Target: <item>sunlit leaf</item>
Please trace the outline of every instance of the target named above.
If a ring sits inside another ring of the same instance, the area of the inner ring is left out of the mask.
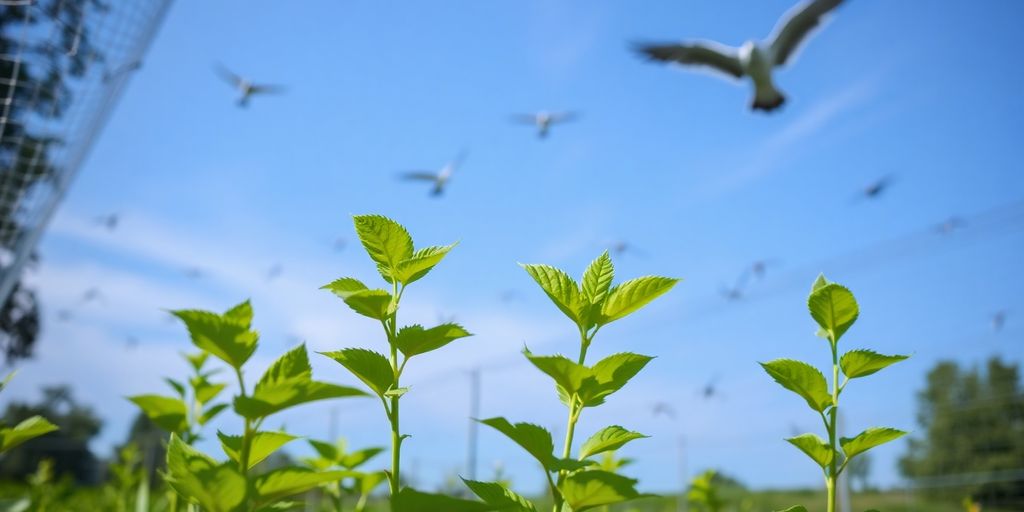
[[[379,396],[383,396],[394,384],[394,371],[386,356],[370,350],[357,348],[348,348],[337,351],[320,353],[339,363],[368,386],[371,390]]]
[[[298,437],[282,432],[263,431],[265,432],[253,432],[249,452],[248,465],[249,469],[262,461],[281,447]],[[243,437],[227,435],[218,431],[217,435],[221,442],[222,448],[227,456],[238,463],[242,447]]]
[[[354,311],[364,316],[377,320],[383,320],[387,318],[391,315],[392,295],[386,291],[378,289],[372,290],[365,290],[353,293],[344,299],[344,302]]]
[[[847,330],[853,325],[859,314],[858,305],[851,291],[841,285],[830,283],[813,290],[808,299],[808,307],[811,315],[821,328],[832,335],[834,341],[838,341]]]
[[[561,270],[547,265],[531,264],[520,264],[540,286],[545,293],[560,310],[577,324],[582,324],[585,320],[584,315],[589,305],[583,301],[579,286],[573,279]]]
[[[58,430],[58,427],[41,416],[33,416],[22,421],[13,427],[5,427],[0,430],[0,453],[5,452],[30,440],[54,431]]]
[[[187,406],[180,398],[151,394],[131,396],[127,398],[137,405],[150,420],[166,431],[179,434],[188,430]]]
[[[403,512],[482,512],[497,510],[492,506],[481,502],[466,500],[442,494],[434,494],[421,492],[409,487],[404,487],[395,498],[395,510]]]
[[[258,333],[250,329],[251,317],[251,308],[246,301],[222,315],[207,311],[195,310],[179,310],[171,312],[184,322],[188,329],[193,343],[199,348],[219,358],[232,367],[238,369],[250,358],[257,348]]]
[[[358,280],[350,277],[344,277],[346,278],[341,278],[321,287],[321,289],[325,289],[330,291],[339,297],[345,299],[355,293],[367,290],[367,286]]]
[[[857,378],[867,376],[875,373],[895,363],[909,358],[909,356],[899,355],[883,355],[870,350],[862,349],[848,352],[841,357],[840,362],[840,366],[844,374],[848,378]]]
[[[637,481],[617,474],[601,470],[587,470],[571,474],[564,480],[560,488],[563,497],[573,512],[581,512],[598,507],[622,502],[644,497],[635,488]]]
[[[607,297],[614,277],[614,267],[610,257],[608,251],[604,251],[601,255],[590,263],[583,276],[582,283],[582,289],[583,295],[592,305],[596,306],[599,310]]]
[[[491,506],[496,510],[515,512],[536,512],[536,508],[534,504],[525,498],[508,489],[500,483],[475,481],[463,478],[461,479],[470,489],[475,494],[485,503]]]
[[[285,497],[301,493],[316,487],[324,483],[337,481],[345,476],[345,472],[335,471],[320,472],[304,468],[292,467],[287,467],[271,471],[256,478],[254,484],[256,495],[256,506],[263,506]]]
[[[383,277],[390,282],[392,281],[391,273],[397,270],[401,262],[412,257],[414,252],[412,238],[403,226],[391,219],[380,215],[358,215],[353,217],[356,231],[361,242],[371,259],[377,263]]]
[[[596,320],[598,324],[606,324],[622,318],[638,310],[666,292],[678,283],[679,279],[654,276],[645,276],[624,282],[610,290],[607,297],[602,306],[600,314]]]
[[[451,244],[446,246],[435,246],[423,248],[415,251],[411,257],[400,262],[397,269],[394,273],[400,282],[407,285],[418,280],[424,276],[435,266],[439,263],[456,244]]]
[[[778,359],[765,363],[760,363],[767,373],[779,384],[804,398],[810,407],[818,412],[822,412],[833,404],[824,375],[814,367],[806,363],[790,359]]]
[[[847,458],[852,458],[877,446],[894,440],[904,436],[906,432],[898,429],[886,427],[873,427],[867,429],[856,436],[852,438],[840,438],[840,445]]]
[[[825,467],[831,463],[835,455],[833,450],[826,441],[814,434],[806,433],[801,435],[785,439],[790,443],[802,451],[820,466]]]
[[[543,467],[549,471],[553,471],[555,458],[553,454],[554,446],[551,433],[542,427],[524,422],[512,424],[502,416],[478,421],[497,430],[523,448],[541,463]]]
[[[235,468],[233,462],[218,463],[211,458],[184,443],[177,435],[172,434],[167,451],[167,475],[164,481],[179,494],[189,500],[195,501],[207,512],[236,512],[245,499],[246,487],[245,479]]]
[[[617,450],[631,440],[649,437],[642,434],[630,431],[618,425],[603,428],[592,436],[581,446],[580,451],[579,458],[584,459],[603,452]]]
[[[623,387],[653,359],[653,357],[626,352],[614,354],[603,359],[590,368],[589,374],[581,384],[579,394],[584,406],[591,407],[604,403],[605,398]]]
[[[438,349],[457,339],[472,335],[457,323],[445,323],[429,329],[425,329],[419,325],[406,326],[399,330],[396,336],[395,344],[407,357],[411,357]]]

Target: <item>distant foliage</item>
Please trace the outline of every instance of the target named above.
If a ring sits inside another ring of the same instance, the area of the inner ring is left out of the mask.
[[[964,368],[952,361],[939,362],[927,375],[925,388],[918,393],[919,407],[917,417],[920,428],[910,442],[908,451],[899,462],[903,476],[919,480],[923,491],[935,496],[950,499],[966,495],[985,508],[991,506],[1014,510],[1024,510],[1024,479],[1018,473],[1015,479],[1008,472],[1019,472],[1024,465],[1024,392],[1018,366],[994,356],[983,368]]]

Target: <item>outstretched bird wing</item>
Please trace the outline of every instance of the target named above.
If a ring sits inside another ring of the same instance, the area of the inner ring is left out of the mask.
[[[795,54],[802,42],[806,40],[810,32],[818,26],[829,12],[841,4],[843,0],[811,0],[793,8],[782,18],[774,31],[770,45],[773,56],[773,64],[778,66],[783,65]]]
[[[243,81],[242,77],[234,73],[229,70],[224,66],[220,64],[217,64],[214,69],[214,70],[222,79],[236,87],[240,85]]]
[[[250,91],[251,94],[280,94],[286,92],[286,87],[279,85],[261,84],[251,86]]]
[[[551,123],[560,123],[569,122],[577,120],[580,116],[578,112],[568,111],[562,112],[554,113],[550,115],[550,119]]]
[[[693,42],[695,43],[660,45],[641,44],[636,46],[637,51],[651,60],[666,62],[675,62],[690,65],[706,66],[737,78],[744,76],[744,71],[736,50],[713,42]]]
[[[527,124],[531,125],[536,123],[537,118],[535,114],[515,114],[510,116],[509,120],[514,123]]]
[[[425,171],[413,171],[411,172],[406,172],[401,174],[400,178],[404,180],[428,181],[432,182],[437,181],[437,177],[436,173]]]

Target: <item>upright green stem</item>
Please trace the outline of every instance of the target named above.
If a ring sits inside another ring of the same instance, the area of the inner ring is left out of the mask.
[[[567,459],[571,457],[571,453],[575,427],[583,408],[582,403],[578,403],[577,397],[573,396],[570,399],[565,438],[563,448],[562,458]],[[587,350],[594,336],[597,332],[597,328],[588,335],[587,331],[582,327],[579,328],[580,338],[580,351],[578,359],[578,364],[583,365],[585,362]],[[553,512],[558,512],[562,509],[563,497],[557,492],[557,487],[553,489],[553,499],[554,503]],[[567,475],[567,470],[559,471],[558,486],[560,486]]]
[[[244,430],[241,449],[239,455],[239,470],[243,477],[248,481],[248,473],[249,463],[253,433],[253,425],[251,419],[245,417],[244,426]],[[241,370],[236,368],[236,374],[238,381],[241,396],[246,397],[247,395]],[[248,496],[246,500],[248,503]]]
[[[389,484],[391,510],[397,510],[397,497],[400,491],[400,458],[402,438],[400,431],[400,423],[399,406],[400,396],[392,396],[389,400],[390,407],[385,407],[391,427],[391,451],[392,457]],[[390,361],[394,375],[394,388],[398,389],[400,385],[399,381],[404,365],[399,363],[398,350],[396,343],[397,329],[397,309],[401,296],[404,291],[404,285],[400,290],[397,281],[394,281],[392,295],[394,303],[393,308],[394,312],[389,319],[384,322],[384,326],[390,348]]]
[[[829,438],[829,444],[835,455],[832,457],[826,483],[827,489],[827,512],[835,512],[836,504],[836,488],[838,473],[838,450],[836,444],[837,418],[837,414],[839,394],[839,384],[838,379],[839,369],[836,342],[834,336],[830,336],[832,355],[832,398],[833,404],[829,412],[828,432]]]

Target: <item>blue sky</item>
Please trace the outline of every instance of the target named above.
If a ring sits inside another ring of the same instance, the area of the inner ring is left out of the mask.
[[[442,266],[408,291],[402,321],[431,323],[450,314],[478,335],[413,362],[402,416],[412,437],[402,455],[425,488],[463,469],[468,408],[467,369],[484,365],[482,415],[537,422],[562,435],[563,412],[548,381],[517,355],[524,342],[536,352],[573,352],[575,331],[515,263],[544,261],[576,274],[611,241],[625,240],[642,250],[616,258],[620,279],[651,273],[685,278],[674,291],[645,310],[602,331],[592,356],[627,350],[659,356],[628,388],[581,420],[584,435],[612,422],[653,436],[626,449],[644,489],[667,492],[679,482],[678,439],[685,438],[687,472],[716,466],[756,487],[817,485],[821,474],[781,438],[819,426],[800,399],[773,384],[755,362],[793,356],[825,366],[829,354],[804,309],[806,291],[818,271],[853,288],[863,316],[843,341],[846,347],[913,354],[912,359],[848,389],[844,404],[851,432],[877,423],[914,430],[915,395],[928,368],[944,357],[975,365],[994,354],[1021,361],[1024,306],[1020,301],[1024,182],[1018,158],[1024,119],[1024,69],[1016,65],[1022,3],[945,1],[940,9],[876,0],[850,0],[777,79],[790,103],[772,116],[748,112],[749,88],[704,75],[645,63],[628,51],[630,41],[712,38],[731,45],[766,36],[792,2],[607,1],[379,2],[180,1],[175,6],[41,244],[44,261],[35,277],[47,314],[37,359],[25,363],[8,399],[35,397],[40,385],[67,382],[108,421],[95,447],[102,453],[124,438],[133,411],[124,394],[164,391],[159,377],[186,372],[176,353],[189,347],[183,327],[168,322],[161,308],[199,307],[220,310],[251,296],[262,341],[250,377],[300,338],[315,350],[383,345],[375,326],[317,287],[343,275],[373,280],[375,271],[355,244],[349,214],[379,212],[406,224],[419,244],[461,243]],[[342,432],[357,445],[386,444],[385,420],[374,402],[350,400],[301,408],[278,419],[298,434],[323,438],[334,408]],[[541,476],[526,455],[493,432],[482,431],[479,476],[488,476],[498,460],[525,489],[540,489]],[[428,198],[424,187],[395,180],[401,170],[439,167],[464,149],[469,155],[444,199]],[[254,98],[249,110],[235,107],[233,91],[211,71],[217,61],[257,81],[286,84],[287,95]],[[578,109],[584,117],[539,142],[529,128],[508,123],[509,114],[539,110]],[[717,292],[758,258],[774,262],[744,301],[726,302]],[[894,461],[906,447],[902,441],[877,450],[872,479],[883,486],[900,482]],[[885,175],[894,176],[892,188],[875,201],[856,201],[857,191]],[[320,379],[353,383],[340,367],[318,357],[314,369]],[[933,227],[953,215],[969,219],[963,230],[942,237]],[[93,218],[115,211],[123,216],[118,230],[107,232]],[[669,401],[678,412],[675,421],[649,412],[656,401]],[[722,397],[704,401],[697,390],[716,377]],[[989,318],[997,310],[1009,310],[1005,330],[994,334]],[[85,289],[99,287],[104,300],[81,305]],[[71,322],[56,321],[60,308],[75,309]],[[199,281],[183,275],[193,265],[205,272]],[[339,254],[332,247],[339,235],[350,242]],[[212,429],[237,430],[239,425],[223,420]],[[265,279],[274,264],[284,269],[276,280]],[[137,349],[124,348],[128,335],[141,340]],[[215,442],[202,447],[220,456]]]

